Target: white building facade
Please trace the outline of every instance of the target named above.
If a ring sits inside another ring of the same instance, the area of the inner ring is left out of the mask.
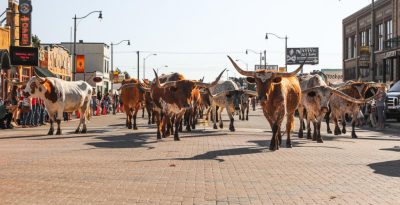
[[[108,92],[111,88],[110,74],[111,70],[110,63],[110,46],[104,43],[100,43],[86,42],[80,41],[76,43],[76,55],[85,55],[85,73],[75,73],[75,80],[83,80],[89,83],[92,87],[96,88],[96,92],[100,91],[102,93]],[[60,44],[73,53],[73,42],[63,42]],[[93,77],[101,77],[103,80],[97,83],[93,81]]]

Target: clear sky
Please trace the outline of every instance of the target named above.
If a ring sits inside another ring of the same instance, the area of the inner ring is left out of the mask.
[[[241,59],[249,64],[249,69],[254,69],[254,64],[258,62],[259,56],[253,53],[245,54],[245,49],[262,50],[267,50],[267,63],[284,66],[284,41],[271,36],[265,41],[265,32],[271,32],[281,36],[288,36],[288,47],[319,47],[320,57],[320,64],[316,66],[306,66],[306,71],[324,68],[341,68],[342,46],[341,42],[342,34],[342,19],[369,4],[372,0],[234,0],[89,0],[33,0],[33,34],[37,34],[44,43],[57,43],[71,40],[72,18],[76,13],[79,18],[94,10],[103,10],[103,20],[99,21],[95,13],[79,23],[78,29],[77,40],[81,39],[87,42],[96,42],[115,43],[125,39],[130,39],[132,44],[128,46],[122,44],[114,48],[115,67],[125,70],[136,76],[137,63],[136,50],[156,52],[158,56],[152,56],[146,60],[146,77],[154,78],[151,69],[168,65],[168,68],[161,68],[160,72],[170,72],[175,71],[183,73],[187,78],[198,79],[204,76],[206,80],[212,80],[224,67],[229,69],[229,76],[239,76],[231,65],[226,56],[228,53],[235,59]],[[0,11],[6,8],[7,0],[0,0]],[[143,57],[150,53],[142,53],[140,61],[142,66]],[[239,62],[243,69],[247,68],[244,63]],[[293,69],[297,66],[289,66],[289,71]]]

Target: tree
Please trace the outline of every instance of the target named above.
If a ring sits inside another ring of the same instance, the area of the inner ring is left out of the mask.
[[[32,41],[33,47],[40,47],[41,42],[40,38],[36,35],[33,35],[32,37]]]

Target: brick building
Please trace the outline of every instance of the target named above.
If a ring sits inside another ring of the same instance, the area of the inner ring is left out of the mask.
[[[61,79],[69,81],[72,80],[72,71],[71,62],[72,64],[71,56],[70,52],[64,47],[60,45],[54,44],[41,44],[39,51],[39,67],[42,69],[46,69],[48,70],[56,76]]]
[[[343,50],[343,72],[344,80],[355,80],[360,79],[364,81],[393,82],[400,80],[400,45],[399,41],[400,29],[400,0],[377,0],[373,5],[369,5],[351,15],[343,20],[342,40]],[[372,16],[374,16],[374,22],[372,23]],[[372,30],[374,31],[374,35],[372,34]],[[373,64],[373,59],[376,62]]]

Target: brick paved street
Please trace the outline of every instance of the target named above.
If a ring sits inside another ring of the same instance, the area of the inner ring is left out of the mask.
[[[199,125],[197,130],[191,133],[182,133],[181,141],[175,143],[172,137],[156,142],[154,126],[148,127],[143,119],[139,118],[139,131],[125,129],[125,115],[94,117],[89,124],[89,133],[85,135],[72,134],[78,121],[63,123],[64,136],[43,136],[49,127],[7,130],[0,130],[0,204],[400,204],[400,160],[399,155],[400,137],[392,134],[369,131],[358,131],[360,139],[355,140],[350,138],[350,134],[339,136],[327,135],[324,125],[323,130],[325,143],[321,144],[293,137],[294,149],[281,148],[278,152],[271,152],[267,149],[271,133],[261,112],[251,112],[250,122],[236,122],[237,131],[233,133],[227,131],[228,124],[226,120],[224,130],[213,130],[207,125]]]

